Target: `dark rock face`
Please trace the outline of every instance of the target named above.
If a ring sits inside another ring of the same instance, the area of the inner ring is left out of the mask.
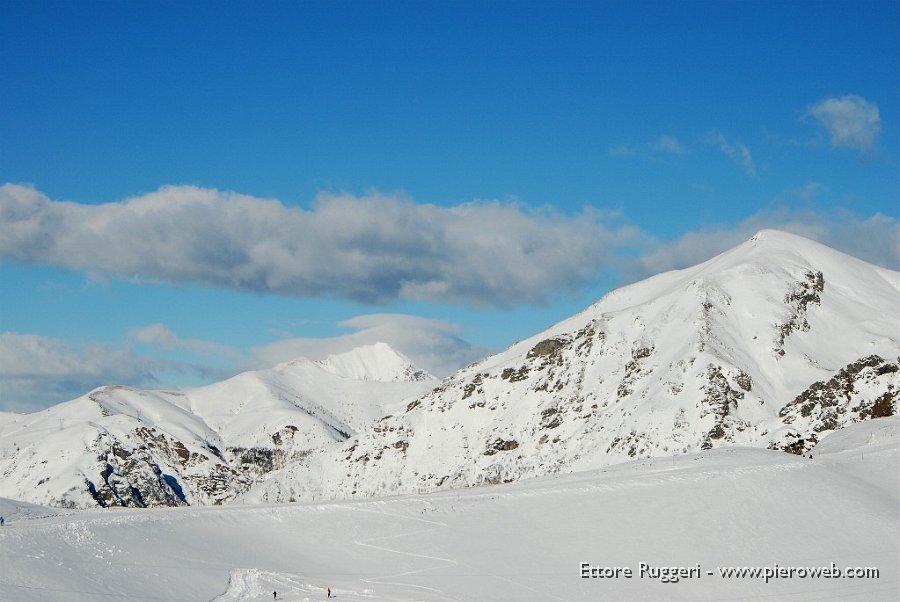
[[[303,457],[308,451],[293,449],[294,435],[298,430],[296,426],[288,425],[271,436],[273,447],[229,448],[223,453],[214,445],[207,443],[206,448],[190,450],[184,443],[152,427],[140,426],[123,439],[107,433],[101,434],[93,444],[99,451],[96,470],[85,474],[84,486],[99,506],[150,507],[191,505],[195,503],[219,505],[231,500],[269,472],[283,467],[286,461]],[[56,503],[65,507],[74,506],[74,502],[65,496]]]
[[[848,364],[827,381],[815,382],[779,411],[779,415],[785,424],[792,426],[792,431],[774,447],[801,454],[812,448],[824,434],[852,423],[868,419],[894,415],[897,411],[897,389],[900,384],[900,363],[883,359],[875,354]]]
[[[623,398],[629,395],[633,392],[633,384],[639,378],[650,372],[642,367],[641,361],[650,357],[653,353],[655,349],[651,346],[639,346],[632,350],[631,355],[631,360],[625,365],[623,378],[617,390],[617,394],[619,398]]]
[[[789,309],[789,314],[786,320],[776,326],[776,343],[774,349],[775,353],[781,356],[785,355],[784,345],[787,338],[795,331],[807,331],[811,328],[807,318],[808,309],[810,305],[821,305],[820,293],[824,292],[825,288],[824,274],[820,271],[810,271],[805,273],[805,280],[796,283],[792,291],[787,294],[784,300]]]
[[[183,490],[174,476],[165,474],[162,469],[146,449],[127,449],[117,442],[113,440],[108,455],[98,458],[102,463],[105,459],[105,466],[98,475],[102,478],[95,483],[88,480],[85,485],[99,506],[103,507],[118,506],[131,507],[186,506]]]
[[[708,384],[704,386],[703,391],[705,395],[701,403],[701,417],[710,415],[714,416],[714,425],[708,432],[701,445],[701,449],[709,449],[713,447],[713,441],[725,439],[727,435],[735,430],[742,430],[749,426],[732,416],[740,401],[744,399],[745,395],[744,391],[749,391],[751,386],[750,377],[740,371],[730,379],[725,374],[722,367],[710,364],[707,368]],[[731,385],[735,384],[737,388]]]
[[[550,356],[566,344],[566,341],[555,338],[551,338],[542,341],[538,343],[527,353],[526,358],[530,359],[536,357]]]
[[[484,453],[484,455],[492,455],[497,453],[500,451],[510,451],[516,449],[519,445],[517,441],[513,440],[505,440],[498,438],[488,444],[488,448]]]
[[[865,416],[865,412],[861,413],[862,417],[879,418],[891,416],[895,414],[896,408],[895,394],[891,391],[888,391],[877,399],[876,400],[869,409],[870,415]]]

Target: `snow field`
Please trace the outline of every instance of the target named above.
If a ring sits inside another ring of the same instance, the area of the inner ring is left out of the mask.
[[[329,586],[338,600],[435,601],[460,600],[787,600],[896,600],[900,589],[900,483],[897,417],[855,424],[826,438],[812,459],[771,451],[736,447],[612,466],[601,470],[491,487],[353,502],[139,510],[101,510],[64,513],[19,504],[3,500],[0,509],[10,516],[0,533],[0,599],[26,602],[118,600],[224,601],[271,600],[275,590],[279,600],[323,600]],[[878,579],[726,579],[705,573],[718,567],[818,567],[832,563],[839,567],[878,567]],[[641,562],[653,567],[701,567],[700,577],[672,583],[637,575]],[[634,578],[581,579],[581,562],[595,566],[631,568]]]

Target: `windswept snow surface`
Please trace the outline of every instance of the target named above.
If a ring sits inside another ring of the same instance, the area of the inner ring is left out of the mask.
[[[0,599],[22,601],[166,600],[235,602],[249,600],[288,600],[323,600],[329,587],[338,601],[570,600],[818,600],[895,601],[900,593],[900,480],[898,446],[899,418],[864,421],[824,437],[812,459],[771,450],[723,447],[693,454],[626,463],[591,472],[534,479],[506,485],[377,500],[278,505],[129,510],[97,510],[62,513],[34,508],[14,514],[0,534]],[[802,568],[831,567],[833,562],[842,572],[848,567],[877,567],[878,578],[721,578],[718,567]],[[700,576],[669,583],[639,573],[641,562],[653,567],[699,567]],[[581,564],[631,569],[633,578],[581,578]],[[0,499],[0,510],[9,514],[18,503]]]

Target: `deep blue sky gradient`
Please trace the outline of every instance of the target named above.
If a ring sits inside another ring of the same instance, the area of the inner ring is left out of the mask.
[[[897,3],[810,2],[600,2],[374,3],[6,2],[2,30],[3,60],[3,143],[0,168],[4,181],[32,182],[51,197],[89,202],[114,201],[167,184],[189,183],[308,204],[318,190],[404,190],[421,202],[453,204],[477,198],[517,197],[531,204],[622,206],[640,224],[693,193],[679,183],[702,177],[717,185],[715,163],[699,160],[688,166],[663,164],[652,185],[645,181],[646,166],[610,160],[606,150],[617,144],[650,141],[664,132],[686,141],[719,129],[755,148],[768,137],[802,134],[797,122],[806,106],[824,97],[851,93],[881,101],[886,140],[897,141],[893,99],[897,93]],[[778,151],[762,157],[776,181],[732,187],[729,194],[755,199],[816,169],[812,164],[783,175]],[[735,218],[743,213],[727,204],[719,214],[699,218]],[[660,217],[681,218],[684,206]]]

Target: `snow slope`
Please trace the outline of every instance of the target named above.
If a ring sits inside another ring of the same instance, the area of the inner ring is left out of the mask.
[[[449,377],[440,386],[331,452],[321,453],[269,475],[243,497],[250,501],[274,501],[313,496],[342,498],[497,483],[561,472],[586,470],[638,458],[667,456],[734,444],[807,451],[826,433],[858,419],[895,414],[900,377],[900,273],[868,264],[802,237],[766,229],[747,242],[696,267],[665,273],[612,292],[583,312]]]
[[[375,345],[333,356],[322,362],[300,359],[265,370],[244,373],[206,387],[173,391],[147,391],[118,386],[102,387],[82,397],[33,414],[0,413],[0,495],[44,504],[81,507],[114,504],[145,506],[226,502],[264,473],[355,434],[405,399],[416,396],[437,384],[386,345]]]
[[[591,472],[544,477],[506,485],[365,501],[195,508],[89,510],[42,517],[16,516],[0,532],[0,599],[30,602],[118,600],[229,601],[271,600],[275,590],[279,600],[324,600],[327,587],[342,601],[561,600],[780,600],[894,601],[900,593],[900,454],[896,416],[851,425],[824,437],[812,459],[770,450],[740,447],[720,448],[671,458],[634,461]],[[833,562],[838,568],[873,567],[879,570],[878,578],[721,578],[718,567],[830,567]],[[654,567],[700,567],[700,576],[669,583],[639,574],[641,562]],[[583,561],[593,566],[629,568],[634,577],[587,579],[580,577]],[[0,500],[0,511],[16,503]]]

